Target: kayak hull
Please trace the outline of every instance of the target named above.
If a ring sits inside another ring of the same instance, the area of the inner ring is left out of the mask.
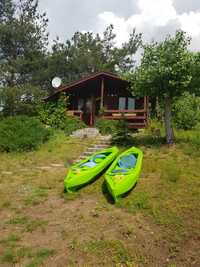
[[[112,196],[115,202],[119,200],[122,195],[130,191],[138,181],[140,175],[142,164],[143,154],[141,150],[137,148],[133,147],[124,152],[120,155],[119,155],[106,172],[105,177],[106,184],[109,192]],[[119,161],[123,156],[129,155],[132,154],[136,156],[137,158],[136,164],[135,164],[134,168],[131,169],[126,172],[122,173],[118,172],[119,173],[113,173],[113,170],[115,170],[117,165]]]
[[[116,147],[110,147],[112,148],[105,149],[97,152],[76,164],[72,165],[64,181],[64,186],[66,191],[69,192],[75,191],[79,188],[91,182],[104,170],[111,164],[116,157],[119,152],[118,148]],[[98,163],[94,166],[87,168],[82,168],[83,165],[88,163],[93,158],[97,155],[106,155],[106,158],[104,159],[99,163]]]

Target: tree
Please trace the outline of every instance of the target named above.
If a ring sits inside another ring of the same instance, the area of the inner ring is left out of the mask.
[[[48,36],[46,32],[47,21],[46,14],[40,14],[38,11],[38,0],[21,0],[17,2],[9,0],[0,0],[0,72],[0,79],[4,86],[13,86],[30,82],[37,84],[37,78],[40,74],[41,68],[43,64],[45,55]]]
[[[200,52],[192,52],[191,55],[191,73],[192,77],[190,85],[192,92],[199,96],[200,96],[200,74],[199,76],[200,70]]]
[[[162,43],[153,43],[149,45],[145,45],[143,55],[140,66],[137,67],[134,73],[128,75],[128,76],[132,83],[133,90],[139,94],[148,95],[154,97],[158,97],[161,102],[162,100],[164,107],[164,119],[166,134],[166,142],[170,144],[174,143],[174,135],[172,123],[172,105],[174,98],[181,96],[183,92],[188,90],[188,85],[190,84],[191,78],[190,66],[191,56],[187,48],[190,42],[190,38],[187,37],[183,31],[177,31],[174,37],[168,36]]]
[[[49,54],[48,61],[48,67],[46,70],[47,75],[46,80],[49,80],[56,75],[60,76],[64,82],[69,82],[80,78],[84,76],[95,72],[102,71],[109,71],[114,72],[128,70],[132,68],[134,63],[132,59],[139,46],[141,45],[141,34],[136,34],[134,29],[132,33],[128,42],[123,44],[121,48],[115,47],[115,40],[116,36],[113,32],[114,29],[112,25],[108,26],[102,36],[89,32],[84,33],[76,32],[72,38],[64,43],[60,42],[59,39],[55,40],[52,49],[52,53]]]
[[[37,111],[37,107],[41,101],[42,97],[44,97],[44,92],[38,87],[28,84],[24,84],[26,85],[18,85],[10,87],[6,87],[0,88],[1,109],[0,111],[3,116],[27,115],[30,116],[37,115],[38,109]]]
[[[173,109],[173,115],[174,121],[177,127],[178,128],[182,129],[187,130],[194,128],[200,121],[200,98],[193,94],[191,94],[187,92],[186,92],[174,102]]]

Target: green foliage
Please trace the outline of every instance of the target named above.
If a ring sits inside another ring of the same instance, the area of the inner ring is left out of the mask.
[[[0,122],[0,151],[12,152],[13,151],[27,151],[36,149],[49,138],[50,134],[50,130],[45,128],[44,127],[38,119],[32,117],[22,116],[18,116],[16,117],[9,117],[5,119]]]
[[[41,100],[43,93],[41,89],[37,87],[28,84],[22,86],[4,87],[0,89],[0,97],[2,104],[2,110],[1,112],[3,116],[25,115],[31,115],[29,116],[37,115],[37,108],[38,104]]]
[[[129,146],[133,143],[133,139],[128,128],[128,124],[126,120],[122,120],[118,122],[118,126],[116,131],[113,135],[112,138],[112,142],[113,144],[117,144],[121,146]]]
[[[57,38],[52,47],[52,53],[48,55],[47,62],[48,62],[47,67],[45,70],[46,78],[50,80],[56,73],[65,82],[69,82],[89,74],[100,71],[107,71],[116,72],[116,66],[118,71],[130,70],[134,64],[133,57],[141,43],[141,34],[136,34],[135,30],[133,30],[127,43],[124,43],[120,49],[115,46],[116,38],[113,25],[106,28],[102,36],[89,32],[84,33],[76,32],[71,39],[67,39],[65,43],[60,42]]]
[[[55,101],[50,101],[42,103],[39,109],[39,116],[41,121],[45,124],[54,128],[59,129],[65,129],[66,125],[66,113],[68,102],[68,97],[67,99],[64,95],[60,97],[59,98],[59,99]]]
[[[164,105],[164,111],[166,135],[166,140],[169,144],[174,142],[172,123],[171,116],[173,98],[181,96],[183,92],[188,90],[188,86],[191,81],[191,55],[188,50],[188,47],[190,43],[190,39],[181,31],[177,31],[175,37],[168,36],[162,43],[154,43],[144,46],[144,51],[140,66],[136,68],[135,73],[127,75],[129,80],[132,82],[132,88],[134,92],[140,95],[149,95],[153,97],[159,97],[159,100],[163,101]]]
[[[47,102],[44,103],[40,106],[39,113],[40,120],[45,124],[53,128],[58,129],[64,130],[67,135],[69,135],[74,131],[78,129],[84,128],[86,126],[80,119],[76,117],[68,116],[67,115],[68,98],[63,95],[57,101]]]
[[[70,135],[73,131],[84,128],[86,127],[85,123],[81,121],[80,120],[78,117],[70,116],[72,117],[68,116],[67,116],[65,120],[65,126],[64,131],[66,135]]]
[[[119,122],[117,121],[112,120],[108,120],[101,118],[100,118],[96,120],[95,125],[100,131],[100,133],[104,135],[105,134],[112,134],[117,131],[118,126]]]
[[[200,120],[200,98],[199,98],[192,94],[190,94],[186,92],[174,103],[173,111],[174,115],[174,121],[177,127],[177,128],[181,129],[188,130],[196,126]]]
[[[142,95],[159,96],[159,98],[163,100],[167,97],[174,98],[172,97],[180,96],[184,91],[188,89],[188,85],[191,80],[190,65],[191,59],[191,55],[187,49],[190,42],[189,38],[185,36],[185,33],[181,31],[177,31],[175,37],[169,36],[161,43],[153,43],[144,46],[143,58],[142,56],[141,64],[135,71],[134,75],[131,75],[130,79],[134,81],[133,86],[134,93]]]
[[[191,91],[196,95],[200,96],[200,74],[199,76],[200,70],[200,52],[192,52],[191,55],[191,73],[192,77],[191,82],[189,86],[190,89],[191,87]]]
[[[44,64],[44,62],[48,36],[46,32],[47,22],[46,14],[40,14],[38,11],[38,1],[33,0],[9,1],[1,1],[0,24],[0,45],[1,49],[0,58],[1,62],[0,71],[0,79],[5,86],[12,86],[29,82],[39,85],[38,81],[42,75],[41,68]]]

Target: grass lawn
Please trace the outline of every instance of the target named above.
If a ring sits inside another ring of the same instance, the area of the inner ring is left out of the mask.
[[[200,138],[197,133],[189,132],[178,132],[179,139],[177,145],[169,148],[150,137],[138,137],[134,140],[144,152],[143,170],[137,185],[131,192],[116,205],[113,204],[105,188],[102,177],[90,185],[73,194],[68,195],[63,193],[63,182],[67,168],[71,163],[94,140],[74,140],[66,138],[61,132],[35,152],[12,154],[0,153],[0,266],[23,266],[27,267],[46,266],[50,267],[83,266],[121,266],[134,267],[138,266],[159,267],[171,267],[200,266],[200,148]]]

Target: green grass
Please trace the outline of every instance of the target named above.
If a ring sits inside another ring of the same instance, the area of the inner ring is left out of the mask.
[[[125,247],[123,243],[118,240],[91,240],[93,241],[89,241],[83,244],[83,251],[88,253],[93,254],[99,257],[100,259],[102,256],[102,261],[104,261],[103,257],[113,258],[111,259],[116,263],[124,263],[132,261],[132,258],[130,253]]]
[[[180,179],[181,175],[181,168],[177,168],[177,164],[175,160],[176,159],[170,159],[168,160],[161,165],[163,165],[161,171],[161,179],[163,179],[167,182],[171,182],[175,183]]]
[[[124,202],[122,201],[117,204],[118,208],[119,207],[125,208],[128,212],[134,213],[134,214],[141,210],[149,210],[151,208],[149,204],[149,200],[148,193],[143,191],[138,191],[140,192],[135,192],[132,198],[127,198],[127,201]]]
[[[33,258],[26,266],[27,267],[37,267],[43,265],[43,261],[47,258],[53,256],[55,254],[55,250],[51,249],[43,248],[39,250],[35,253],[35,254]]]
[[[0,250],[1,254],[0,261],[10,266],[16,263],[27,267],[46,266],[49,258],[53,257],[56,250],[55,264],[60,264],[57,259],[67,266],[82,266],[83,262],[89,266],[97,266],[101,264],[105,266],[131,267],[148,266],[181,266],[187,262],[192,263],[191,259],[184,257],[185,244],[188,244],[187,253],[192,255],[199,264],[200,258],[194,251],[198,251],[198,242],[200,235],[200,176],[199,172],[200,160],[198,134],[195,130],[187,132],[176,131],[177,142],[175,146],[169,147],[163,144],[163,137],[153,136],[150,130],[134,137],[134,141],[144,152],[143,166],[141,176],[135,188],[130,192],[115,205],[110,200],[109,195],[103,182],[105,177],[100,177],[93,183],[72,194],[63,193],[63,181],[72,159],[77,158],[84,149],[94,141],[92,140],[75,140],[67,137],[60,131],[37,151],[25,153],[0,154],[0,207],[3,215],[0,224]],[[51,168],[45,171],[37,167],[51,166],[51,162],[63,165],[59,168]],[[2,170],[14,173],[10,175],[3,174]],[[169,262],[162,263],[162,259],[169,258]],[[46,244],[51,244],[51,248],[46,247]]]
[[[1,262],[4,263],[15,263],[16,261],[15,255],[13,251],[14,250],[8,249],[6,249],[2,255],[1,258]]]
[[[199,201],[200,191],[199,169],[200,159],[200,154],[197,153],[198,149],[198,142],[199,134],[194,131],[184,133],[190,138],[182,138],[183,133],[180,131],[176,133],[178,143],[176,146],[169,148],[168,147],[158,143],[154,146],[151,138],[145,135],[144,138],[146,142],[149,138],[150,142],[141,143],[143,137],[139,136],[135,138],[135,143],[140,142],[141,148],[144,152],[144,160],[142,174],[138,183],[134,190],[126,197],[125,196],[117,206],[133,214],[142,214],[153,221],[152,222],[162,228],[163,232],[162,236],[170,242],[173,240],[184,240],[188,234],[189,237],[192,231],[194,236],[196,231],[189,230],[191,223],[196,230],[200,225],[199,221],[200,217]],[[190,149],[191,154],[186,153],[186,149]]]
[[[44,260],[49,257],[53,256],[56,253],[55,250],[46,248],[41,248],[36,250],[30,247],[11,248],[9,246],[3,253],[0,258],[0,261],[3,263],[9,263],[14,264],[24,259],[25,258],[29,259],[29,263],[25,266],[30,267],[37,267],[42,265]]]
[[[18,235],[12,234],[10,234],[6,237],[8,238],[2,239],[0,240],[0,244],[3,244],[7,246],[15,246],[15,245],[19,240],[20,242],[20,237]]]
[[[25,216],[17,216],[12,218],[6,223],[9,224],[14,225],[18,225],[22,227],[23,231],[30,232],[32,232],[38,229],[39,229],[44,232],[45,230],[45,228],[48,223],[46,220],[37,219],[33,219],[29,217]]]
[[[34,205],[38,205],[39,204],[46,199],[47,199],[48,193],[48,189],[44,188],[33,188],[29,194],[25,199],[24,201],[26,205],[30,206]]]

